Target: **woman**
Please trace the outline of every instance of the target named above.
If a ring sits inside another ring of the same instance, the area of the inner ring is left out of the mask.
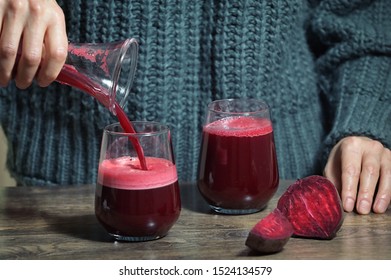
[[[179,175],[182,180],[194,180],[196,176],[201,127],[207,103],[215,99],[245,97],[261,98],[270,104],[272,113],[281,178],[296,178],[323,172],[340,190],[345,211],[356,209],[361,214],[385,212],[390,203],[391,191],[391,65],[391,38],[387,32],[391,27],[391,9],[386,0],[373,1],[359,0],[349,2],[338,0],[312,1],[163,1],[78,1],[2,0],[0,5],[2,29],[0,40],[0,82],[4,87],[0,93],[0,120],[9,141],[8,167],[21,185],[91,183],[95,181],[101,135],[103,127],[114,120],[107,110],[90,97],[73,89],[53,83],[66,58],[67,40],[78,42],[107,42],[133,37],[140,41],[139,66],[132,95],[126,107],[130,119],[156,120],[167,123],[171,126]],[[21,49],[20,61],[15,66],[15,58],[19,44]]]

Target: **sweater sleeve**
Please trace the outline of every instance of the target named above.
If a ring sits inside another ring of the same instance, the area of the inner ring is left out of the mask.
[[[341,139],[347,136],[356,135],[366,136],[379,141],[387,147],[391,149],[391,10],[388,0],[373,1],[363,0],[346,1],[342,0],[326,0],[321,2],[315,7],[310,26],[309,39],[315,39],[317,43],[314,51],[317,55],[317,68],[319,79],[319,85],[324,105],[328,134],[325,139],[322,160],[324,164],[332,147]]]

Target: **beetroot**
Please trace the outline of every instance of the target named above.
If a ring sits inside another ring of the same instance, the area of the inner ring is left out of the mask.
[[[263,219],[256,224],[252,229],[249,234],[245,244],[253,250],[265,253],[273,253],[281,251],[293,233],[293,228],[291,224],[287,218],[282,214],[280,210],[276,208],[276,209]]]
[[[329,180],[324,177],[316,175],[297,180],[294,184],[289,186],[287,190],[280,198],[278,202],[277,207],[288,219],[291,223],[294,229],[294,236],[319,239],[332,239],[340,228],[343,220],[343,210],[341,201],[338,193],[335,187]]]
[[[278,201],[276,209],[270,214],[256,224],[250,232],[245,244],[252,249],[264,253],[279,252],[289,239],[290,236],[317,239],[331,239],[335,237],[343,222],[343,210],[341,201],[338,193],[334,185],[327,178],[320,176],[314,175],[298,180],[290,185]]]

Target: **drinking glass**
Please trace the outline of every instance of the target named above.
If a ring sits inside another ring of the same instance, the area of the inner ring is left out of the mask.
[[[103,134],[95,197],[95,213],[98,220],[108,233],[117,240],[124,241],[144,241],[157,239],[165,236],[178,219],[181,209],[181,204],[177,173],[172,147],[169,127],[156,122],[134,121],[133,125],[137,133],[133,134],[125,133],[117,122],[106,127]],[[143,149],[146,163],[148,170],[142,169],[134,147],[133,146],[136,139]]]
[[[200,155],[198,185],[199,191],[215,212],[227,214],[247,214],[257,212],[265,208],[277,190],[279,181],[277,158],[269,107],[266,102],[254,99],[227,99],[214,101],[209,104],[205,123],[203,127],[202,141]]]

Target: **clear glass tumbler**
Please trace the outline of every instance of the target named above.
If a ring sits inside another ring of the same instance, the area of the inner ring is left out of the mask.
[[[126,241],[144,241],[157,239],[165,236],[178,219],[181,209],[180,194],[176,169],[169,130],[167,126],[154,122],[135,121],[133,124],[137,134],[125,134],[118,123],[107,126],[103,134],[95,197],[95,213],[98,220],[108,233],[117,240]],[[147,166],[148,170],[143,170],[132,143],[136,137],[144,151]]]
[[[270,117],[270,111],[268,105],[261,100],[249,99],[228,99],[214,101],[209,104],[206,120],[203,128],[202,143],[200,154],[198,186],[200,192],[213,210],[219,213],[230,214],[248,214],[263,210],[278,188],[279,179],[278,168],[272,123]]]

